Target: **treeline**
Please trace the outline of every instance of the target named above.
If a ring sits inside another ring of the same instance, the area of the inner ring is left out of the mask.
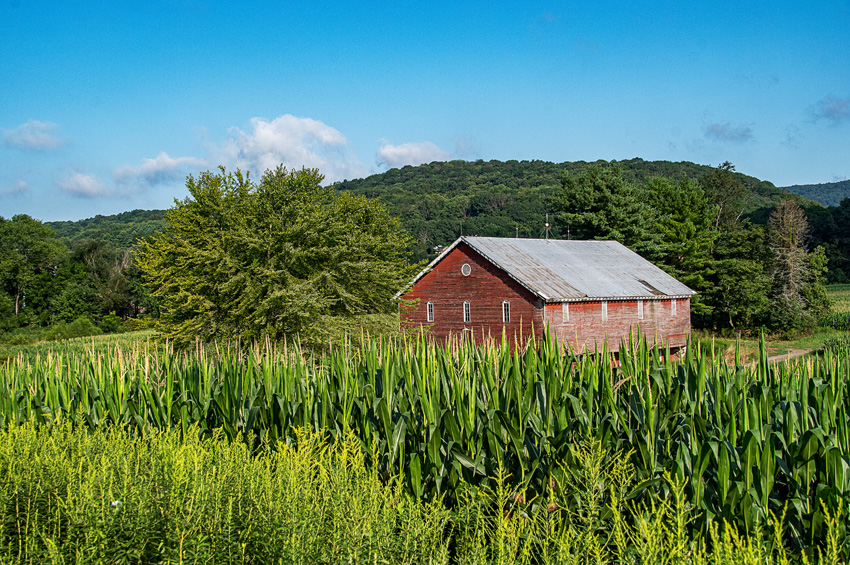
[[[80,223],[62,222],[57,230],[26,215],[17,215],[9,219],[0,218],[0,333],[8,343],[25,343],[37,338],[60,338],[121,330],[125,319],[155,310],[155,304],[142,284],[140,273],[135,263],[132,246],[135,241],[161,228],[162,212],[135,211],[125,214],[123,218],[101,216]],[[53,328],[42,335],[37,330],[47,327]]]

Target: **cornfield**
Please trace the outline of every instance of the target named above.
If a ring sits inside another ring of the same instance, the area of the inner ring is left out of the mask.
[[[208,438],[220,433],[231,441],[244,439],[256,453],[298,444],[296,430],[310,430],[334,442],[349,436],[356,438],[367,466],[386,481],[396,476],[414,499],[457,502],[468,485],[494,489],[494,477],[500,477],[532,513],[544,509],[564,513],[566,527],[576,527],[589,509],[576,492],[577,445],[591,440],[601,447],[600,467],[619,457],[627,459],[632,480],[622,493],[602,491],[594,509],[611,518],[610,497],[632,502],[672,499],[677,483],[694,515],[686,526],[692,539],[710,540],[712,528],[722,527],[771,539],[778,530],[783,544],[797,551],[827,546],[827,520],[841,515],[841,543],[847,548],[846,521],[850,499],[850,427],[847,395],[848,348],[838,347],[796,363],[768,365],[765,345],[755,366],[727,363],[708,352],[690,348],[679,362],[639,338],[622,348],[617,362],[604,348],[595,355],[577,357],[546,338],[541,347],[510,348],[506,342],[481,346],[459,341],[441,347],[423,337],[403,341],[368,339],[310,358],[297,349],[277,350],[269,344],[251,349],[198,347],[190,353],[136,346],[82,354],[55,354],[7,361],[1,368],[0,415],[4,428],[13,429],[27,422],[43,427],[66,425],[96,429],[113,426],[143,436],[165,430]],[[640,517],[631,513],[622,518],[632,524]]]

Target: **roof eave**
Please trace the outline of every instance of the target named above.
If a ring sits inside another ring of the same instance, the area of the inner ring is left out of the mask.
[[[592,297],[566,298],[564,297],[549,299],[545,300],[548,303],[579,302],[602,301],[613,301],[636,300],[653,300],[676,299],[683,299],[690,298],[698,293],[691,291],[691,294],[667,295],[649,295],[627,296],[620,296],[604,297],[606,296]]]

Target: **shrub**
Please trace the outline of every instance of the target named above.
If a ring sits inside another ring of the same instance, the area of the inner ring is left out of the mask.
[[[124,321],[113,311],[103,317],[99,325],[100,329],[105,333],[122,333],[126,330]]]
[[[82,316],[70,323],[60,322],[55,324],[45,332],[45,339],[50,340],[60,340],[97,335],[101,335],[103,332],[88,317]]]

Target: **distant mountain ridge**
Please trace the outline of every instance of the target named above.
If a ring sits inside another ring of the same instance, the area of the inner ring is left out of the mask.
[[[838,206],[844,198],[850,198],[850,179],[836,182],[804,185],[795,185],[784,187],[783,188],[793,193],[799,194],[810,200],[818,202],[826,206]]]

